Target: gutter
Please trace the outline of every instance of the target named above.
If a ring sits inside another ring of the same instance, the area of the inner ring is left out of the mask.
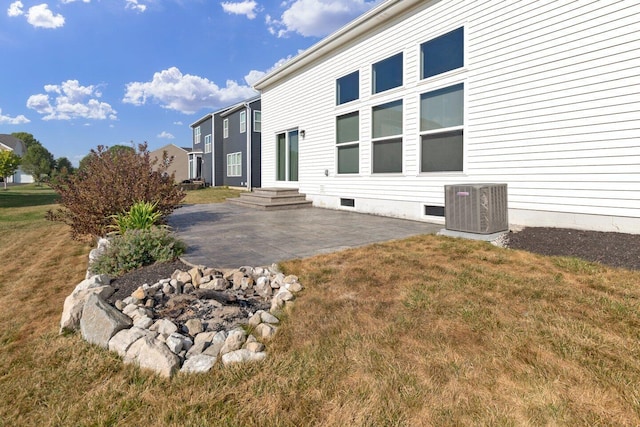
[[[243,104],[247,111],[246,125],[247,139],[247,162],[246,160],[247,168],[247,178],[246,185],[248,191],[252,191],[252,162],[251,164],[252,156],[252,149],[251,145],[252,137],[252,124],[253,120],[252,115],[252,110],[248,101]]]

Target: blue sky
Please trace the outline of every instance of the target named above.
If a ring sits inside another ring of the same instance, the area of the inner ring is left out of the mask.
[[[371,8],[378,1],[354,0],[217,1],[199,0],[43,0],[2,1],[0,24],[0,133],[31,132],[56,158],[65,156],[75,164],[95,146],[148,142],[151,150],[171,143],[181,146],[191,146],[190,124],[207,113],[254,95],[251,84],[267,72]]]

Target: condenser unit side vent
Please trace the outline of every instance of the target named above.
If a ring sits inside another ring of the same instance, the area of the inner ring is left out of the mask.
[[[508,230],[507,184],[458,184],[445,186],[445,228],[448,230],[482,234],[490,234]]]

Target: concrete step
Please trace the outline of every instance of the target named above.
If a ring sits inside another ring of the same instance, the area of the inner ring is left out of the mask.
[[[310,207],[313,202],[307,201],[305,195],[299,193],[297,189],[267,188],[254,189],[251,193],[242,193],[239,198],[227,199],[232,204],[264,210],[273,210],[296,209]]]

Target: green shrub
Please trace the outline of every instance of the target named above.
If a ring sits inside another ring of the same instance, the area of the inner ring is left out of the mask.
[[[139,230],[134,229],[128,230],[121,235],[116,235],[112,237],[110,244],[104,254],[97,259],[91,266],[91,270],[96,274],[109,274],[113,276],[119,276],[129,271],[158,262],[164,262],[174,260],[185,251],[185,244],[176,239],[170,231],[165,228],[153,227],[152,228]]]
[[[64,208],[47,212],[47,219],[61,221],[71,226],[72,236],[76,238],[87,235],[98,237],[106,234],[112,224],[112,215],[117,215],[128,210],[137,202],[149,202],[155,204],[163,219],[179,206],[185,194],[175,185],[174,175],[167,172],[172,160],[165,152],[161,161],[151,158],[146,144],[140,144],[137,149],[109,149],[103,146],[99,146],[83,159],[83,166],[74,174],[54,180],[49,184],[60,196],[60,203]]]
[[[157,211],[157,203],[143,202],[137,202],[126,212],[110,216],[116,224],[109,227],[120,234],[124,234],[127,230],[139,230],[148,229],[156,225],[162,218],[162,214]]]

